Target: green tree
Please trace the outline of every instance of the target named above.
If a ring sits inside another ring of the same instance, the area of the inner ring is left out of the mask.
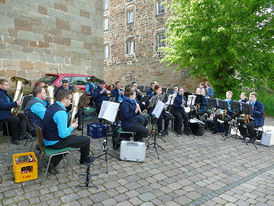
[[[163,48],[165,56],[162,62],[168,62],[168,66],[175,65],[177,70],[187,67],[191,75],[207,78],[213,86],[218,96],[228,90],[239,91],[242,87],[257,88],[268,84],[273,86],[273,53],[272,6],[270,0],[173,0],[170,6],[172,15],[168,20],[167,25],[169,29],[166,34],[167,47]]]

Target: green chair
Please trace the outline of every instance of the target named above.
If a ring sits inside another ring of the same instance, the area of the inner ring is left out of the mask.
[[[54,149],[48,148],[43,146],[43,135],[41,129],[41,128],[36,125],[34,125],[35,127],[36,134],[38,138],[38,145],[41,152],[41,154],[39,160],[39,164],[40,162],[43,154],[44,154],[49,158],[46,170],[44,177],[44,179],[46,178],[50,163],[52,157],[55,156],[59,155],[70,154],[71,160],[70,162],[72,162],[72,156],[71,151],[75,150],[75,149],[70,147],[66,147],[61,149]],[[73,168],[72,170],[72,175],[74,178]]]
[[[121,130],[123,129],[120,127],[117,132],[118,132],[118,139],[114,146],[114,148],[117,148],[117,144],[123,139],[119,136],[121,136],[121,134],[131,134],[131,138],[133,139],[131,139],[133,142],[135,133],[133,132]]]

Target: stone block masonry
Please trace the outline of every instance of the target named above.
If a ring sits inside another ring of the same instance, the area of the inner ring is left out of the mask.
[[[104,74],[103,68],[104,68],[103,44],[104,40],[103,25],[103,0],[42,0],[37,1],[31,0],[0,0],[0,78],[5,78],[9,80],[13,76],[20,76],[29,80],[37,80],[46,73],[69,73],[88,74],[95,75],[102,79]]]

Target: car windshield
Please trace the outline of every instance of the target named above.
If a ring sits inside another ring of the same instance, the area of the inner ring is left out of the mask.
[[[39,82],[43,82],[48,83],[46,84],[53,83],[58,77],[59,76],[52,75],[46,75],[40,79]]]

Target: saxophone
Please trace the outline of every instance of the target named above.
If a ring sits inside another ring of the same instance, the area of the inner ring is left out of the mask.
[[[222,119],[224,120],[226,116],[227,112],[226,110],[223,110],[222,115]]]

